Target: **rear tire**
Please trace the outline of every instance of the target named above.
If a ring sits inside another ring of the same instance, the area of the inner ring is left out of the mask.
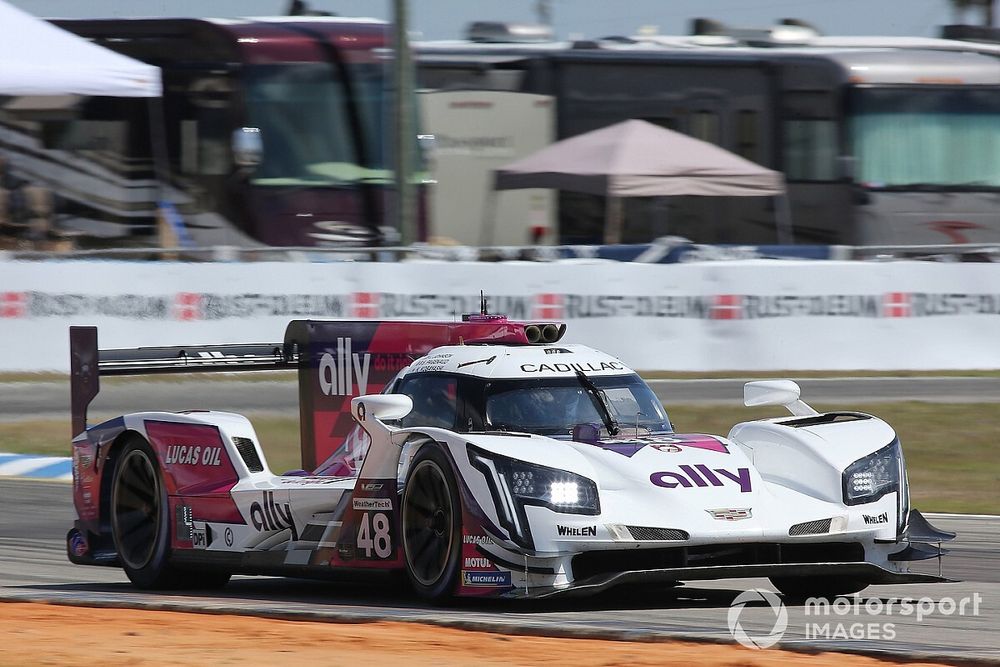
[[[413,588],[424,599],[439,601],[450,597],[456,583],[461,557],[461,522],[462,510],[455,478],[449,459],[437,444],[428,444],[421,449],[407,475],[402,501],[402,543],[407,574]]]
[[[849,577],[832,575],[817,577],[771,577],[770,580],[783,596],[795,600],[802,600],[812,597],[822,597],[828,599],[843,595],[849,595],[860,592],[870,585],[866,582]]]
[[[229,581],[231,574],[224,571],[190,571],[182,570],[170,564],[170,527],[167,495],[155,453],[146,441],[139,437],[133,437],[124,446],[116,461],[112,482],[110,517],[113,539],[120,563],[131,582],[140,589],[158,590],[183,588],[190,589],[220,588]]]

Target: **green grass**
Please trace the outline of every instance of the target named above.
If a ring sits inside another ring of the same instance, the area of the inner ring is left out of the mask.
[[[867,410],[885,419],[896,428],[902,442],[908,466],[913,506],[925,511],[938,511],[1000,514],[1000,405],[994,403],[972,404],[935,404],[918,402],[872,404]],[[64,421],[47,420],[0,423],[0,452],[64,455],[68,453],[69,424]],[[708,405],[702,406],[676,406],[669,412],[678,432],[704,432],[726,435],[733,424],[756,418],[780,416],[781,412],[771,408],[753,409]],[[298,417],[251,417],[271,468],[278,473],[300,467]],[[819,410],[845,407],[816,405]]]

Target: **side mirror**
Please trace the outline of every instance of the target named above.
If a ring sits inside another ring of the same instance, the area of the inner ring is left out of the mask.
[[[374,394],[352,398],[351,403],[352,415],[360,424],[374,417],[380,421],[401,419],[410,413],[413,407],[412,399],[406,395],[398,394]]]
[[[253,168],[259,165],[262,159],[263,145],[260,128],[254,127],[244,127],[234,130],[232,136],[232,149],[234,162],[240,167],[247,168]]]
[[[798,400],[800,396],[800,388],[795,382],[788,380],[769,380],[767,381],[755,381],[746,383],[744,387],[744,403],[747,407],[770,406],[785,406]]]
[[[787,408],[791,414],[798,416],[805,416],[819,414],[800,399],[800,389],[796,382],[789,380],[768,380],[749,382],[744,385],[744,404],[748,407],[773,406],[782,406]]]

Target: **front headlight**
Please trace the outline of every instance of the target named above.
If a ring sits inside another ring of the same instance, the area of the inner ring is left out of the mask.
[[[899,440],[895,439],[892,443],[874,453],[856,461],[848,466],[843,473],[843,493],[845,505],[853,505],[874,502],[888,493],[899,491],[901,479],[904,479],[903,462]]]
[[[593,480],[571,472],[525,462],[488,452],[469,445],[470,462],[481,471],[485,469],[484,463],[488,461],[514,500],[526,504],[544,506],[561,513],[596,515],[600,513],[597,485]]]
[[[525,462],[482,450],[470,444],[467,447],[470,463],[485,476],[491,492],[501,525],[509,532],[513,540],[525,547],[532,548],[531,534],[524,508],[528,505],[544,506],[555,512],[569,514],[600,515],[600,504],[596,482],[576,473]]]
[[[516,499],[526,504],[540,505],[561,513],[595,515],[600,513],[596,483],[589,479],[571,472],[540,466],[510,459],[503,462],[494,459],[499,474]]]

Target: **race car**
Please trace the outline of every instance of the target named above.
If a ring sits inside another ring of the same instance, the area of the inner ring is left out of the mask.
[[[767,577],[789,597],[855,593],[870,584],[948,581],[942,576],[909,571],[911,561],[942,557],[941,543],[955,536],[932,526],[911,508],[901,441],[888,423],[863,412],[817,412],[800,400],[797,384],[786,380],[749,382],[743,395],[746,406],[785,406],[791,415],[736,424],[727,436],[676,433],[666,410],[643,379],[619,359],[586,346],[561,342],[567,326],[553,322],[516,322],[484,312],[456,322],[291,321],[281,343],[98,350],[96,327],[71,327],[74,502],[78,517],[67,536],[68,556],[73,563],[120,567],[139,589],[223,586],[234,573],[317,577],[368,570],[404,572],[416,593],[432,601],[457,596],[529,598],[594,593],[625,583],[671,586],[679,582],[740,577]],[[139,412],[88,427],[85,414],[103,375],[292,369],[298,372],[303,470],[274,474],[250,421],[241,415],[207,410]]]

